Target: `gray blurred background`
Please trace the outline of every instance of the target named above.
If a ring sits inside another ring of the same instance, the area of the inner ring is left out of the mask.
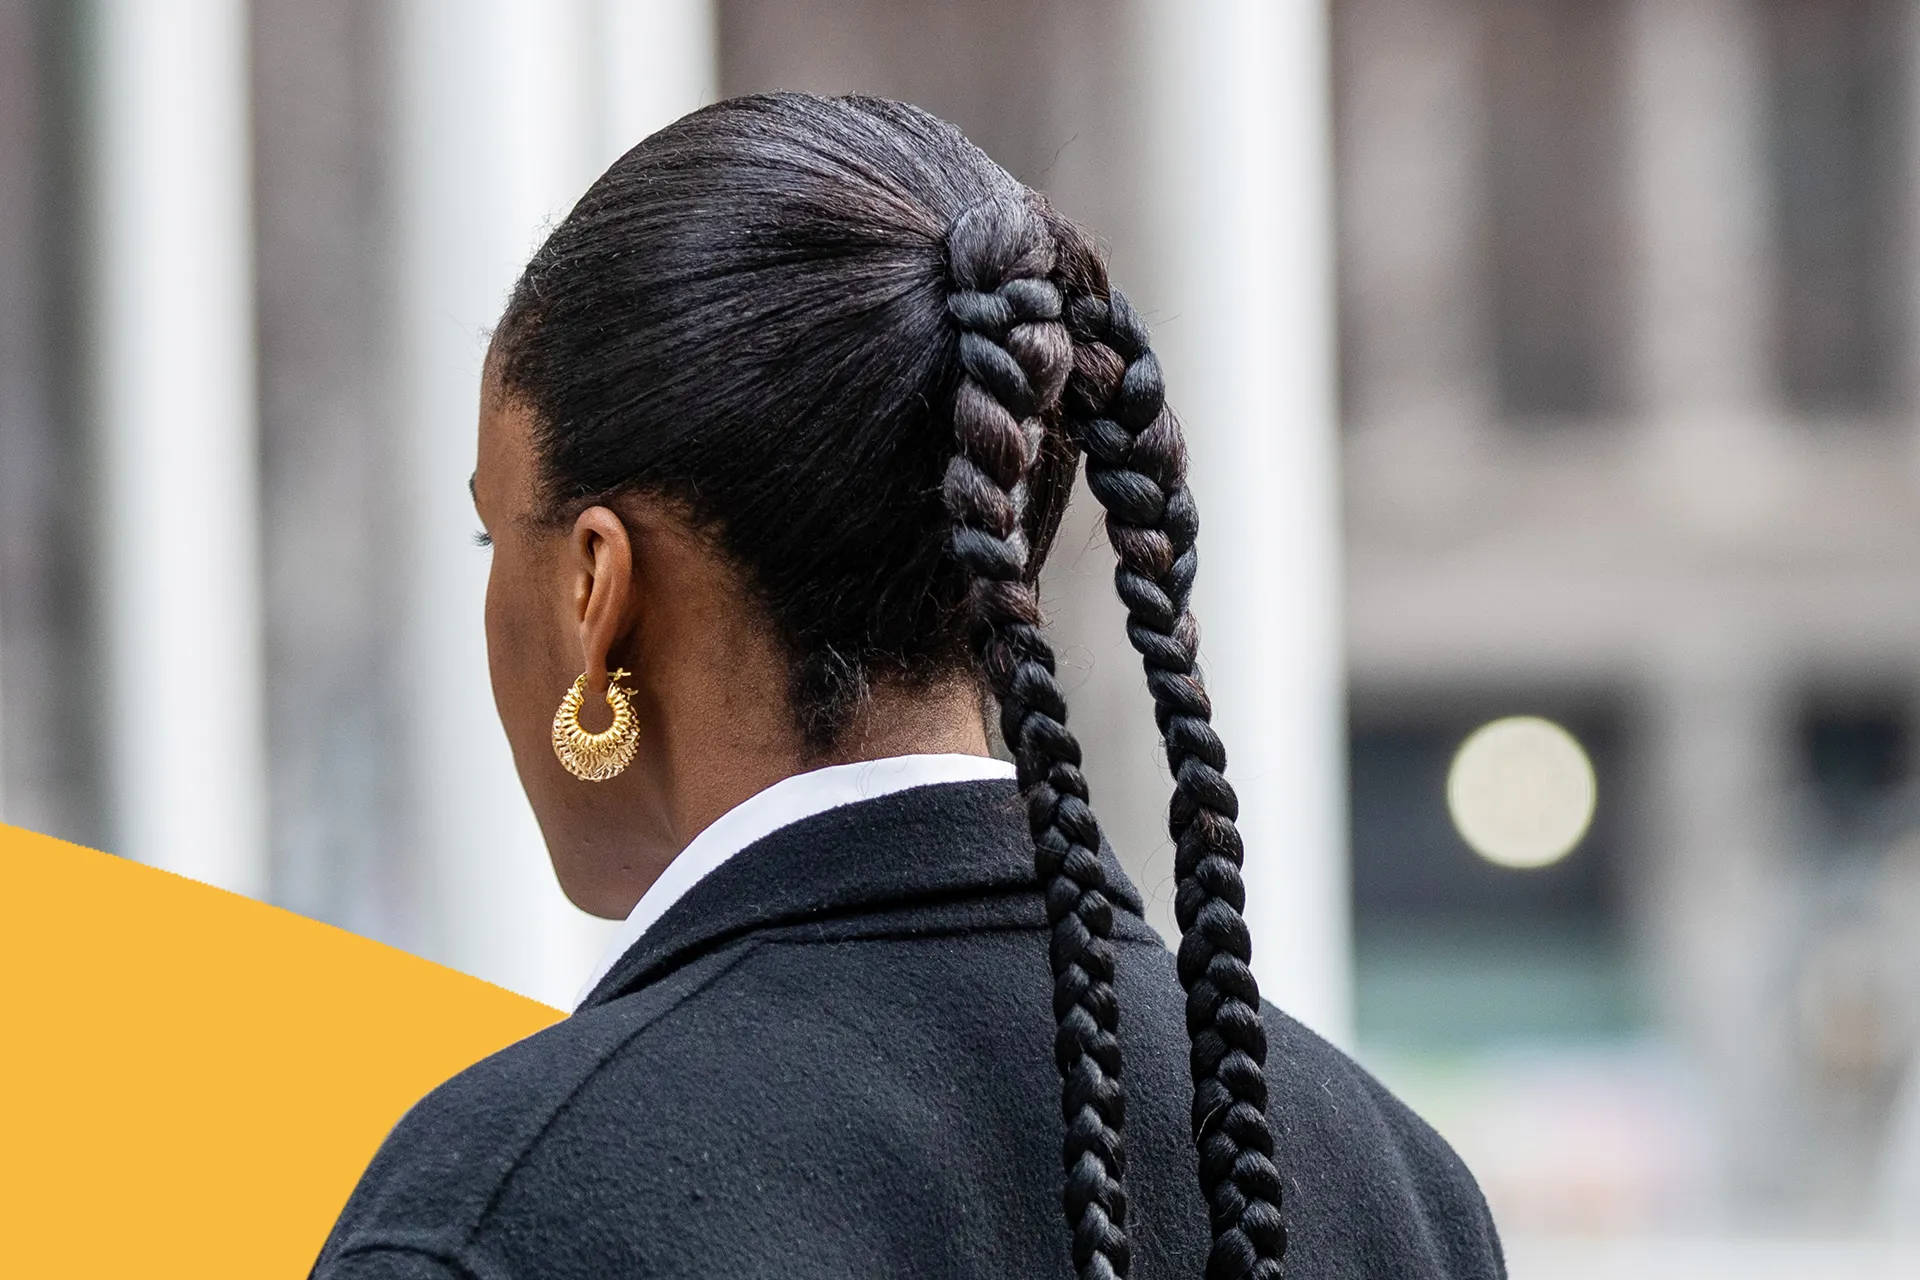
[[[627,145],[714,96],[779,87],[901,96],[936,111],[1110,242],[1116,275],[1150,319],[1195,450],[1207,667],[1246,808],[1256,956],[1265,990],[1376,1070],[1453,1140],[1484,1183],[1520,1277],[1920,1275],[1920,239],[1920,6],[1888,0],[664,0],[0,1],[0,819],[193,874],[566,1005],[607,934],[560,899],[509,763],[485,683],[478,600],[486,569],[466,495],[484,334],[538,236]],[[1102,817],[1168,930],[1171,868],[1156,738],[1089,503],[1079,503],[1044,583]],[[1561,726],[1496,756],[1461,749],[1475,729],[1521,715]]]

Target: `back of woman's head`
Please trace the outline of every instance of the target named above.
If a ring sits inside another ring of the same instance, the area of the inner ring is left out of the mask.
[[[994,696],[1027,805],[1050,923],[1064,1129],[1064,1202],[1075,1264],[1083,1277],[1127,1274],[1124,1102],[1101,843],[1033,587],[1083,454],[1117,554],[1116,576],[1173,772],[1180,977],[1188,994],[1199,1176],[1213,1216],[1209,1277],[1277,1275],[1285,1238],[1265,1104],[1265,1035],[1244,926],[1236,804],[1195,664],[1198,631],[1188,610],[1198,528],[1178,422],[1164,405],[1158,362],[1091,242],[948,125],[912,107],[877,99],[780,94],[733,99],[692,114],[634,147],[594,184],[528,264],[493,338],[501,389],[531,412],[542,517],[559,523],[601,500],[639,491],[678,503],[739,570],[787,655],[791,711],[808,746],[826,754],[879,683],[913,686],[969,674]]]

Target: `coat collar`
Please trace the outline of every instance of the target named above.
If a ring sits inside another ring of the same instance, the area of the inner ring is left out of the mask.
[[[1013,781],[993,780],[921,786],[818,813],[779,829],[744,848],[694,885],[619,958],[579,1006],[584,1011],[652,982],[686,962],[733,939],[758,930],[921,908],[968,899],[1015,896],[1030,899],[1036,922],[1041,898],[1023,804]],[[1140,895],[1108,847],[1100,852],[1116,914],[1116,933],[1147,932]]]

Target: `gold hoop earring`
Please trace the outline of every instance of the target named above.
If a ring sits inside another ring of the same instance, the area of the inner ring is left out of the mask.
[[[623,771],[635,757],[640,733],[630,694],[615,682],[631,673],[623,669],[610,673],[605,698],[614,716],[611,726],[596,734],[582,728],[578,716],[584,702],[587,676],[582,673],[563,697],[553,722],[552,739],[556,755],[568,772],[585,781],[608,780]]]

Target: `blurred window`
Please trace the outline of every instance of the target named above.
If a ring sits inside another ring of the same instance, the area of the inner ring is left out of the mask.
[[[1503,415],[1520,420],[1611,412],[1620,396],[1622,295],[1622,5],[1615,0],[1488,0],[1485,11],[1484,69],[1487,98],[1489,220],[1486,228],[1498,391]]]
[[[1411,702],[1398,702],[1390,713],[1354,715],[1350,745],[1352,884],[1356,940],[1356,1019],[1361,1042],[1416,1051],[1466,1048],[1529,1037],[1581,1040],[1607,1039],[1631,1032],[1640,1021],[1629,978],[1619,880],[1621,794],[1617,734],[1606,715],[1549,716],[1572,732],[1593,762],[1600,790],[1593,827],[1571,853],[1550,866],[1521,870],[1498,866],[1473,852],[1456,829],[1448,810],[1447,777],[1455,753],[1471,731],[1513,708],[1493,703],[1410,715]]]
[[[1823,823],[1823,851],[1829,856],[1842,856],[1869,843],[1890,824],[1898,825],[1909,816],[1910,800],[1904,793],[1912,775],[1911,729],[1907,699],[1896,692],[1867,701],[1856,698],[1843,701],[1812,698],[1801,714],[1798,734],[1804,772]]]
[[[1896,397],[1907,283],[1900,265],[1901,197],[1906,184],[1902,7],[1886,0],[1768,0],[1764,6],[1769,64],[1768,138],[1778,285],[1774,339],[1781,396],[1793,409],[1825,413],[1886,411]]]

